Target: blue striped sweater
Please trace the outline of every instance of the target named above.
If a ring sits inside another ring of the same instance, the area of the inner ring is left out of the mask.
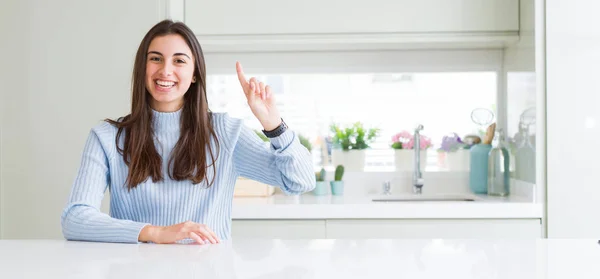
[[[207,225],[223,240],[229,239],[231,232],[231,211],[234,187],[238,175],[279,187],[287,194],[299,194],[312,190],[315,186],[314,174],[310,153],[300,142],[294,131],[288,130],[278,137],[270,139],[270,145],[266,145],[254,132],[243,124],[242,120],[230,117],[225,113],[213,113],[213,126],[220,144],[220,148],[215,166],[217,171],[213,186],[206,188],[206,181],[194,186],[190,181],[176,181],[169,178],[167,171],[168,158],[179,137],[180,132],[179,122],[181,110],[174,112],[158,112],[153,110],[153,126],[155,133],[155,144],[162,159],[164,181],[154,183],[151,178],[129,191],[125,185],[128,169],[121,155],[117,152],[115,141],[117,128],[105,121],[91,130],[84,148],[80,167],[74,181],[68,202],[61,215],[62,232],[65,238],[69,240],[133,243],[137,243],[140,232],[145,225],[167,226],[187,221],[191,221]],[[108,188],[110,193],[110,211],[109,216],[99,210],[102,199]],[[208,178],[212,179],[213,171],[208,169]],[[121,136],[120,145],[124,141]]]

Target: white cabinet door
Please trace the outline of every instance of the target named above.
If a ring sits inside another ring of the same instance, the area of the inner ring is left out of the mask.
[[[386,219],[384,220],[327,220],[327,238],[339,239],[344,238],[360,239],[369,238],[542,238],[540,219],[535,219],[442,219],[428,220],[420,219],[414,220],[408,219],[398,220]]]
[[[362,49],[395,49],[405,47],[409,48],[473,46],[499,47],[516,42],[519,37],[519,0],[372,0],[368,1],[356,0],[312,0],[292,1],[270,0],[255,1],[237,0],[187,0],[180,7],[184,15],[184,21],[194,31],[206,53],[249,51],[355,50]]]
[[[265,35],[288,34],[398,33],[465,32],[519,31],[519,0],[372,0],[368,1],[356,0],[312,0],[292,1],[270,0],[255,1],[237,0],[185,0],[184,11],[186,23],[199,35]]]
[[[325,224],[325,220],[232,220],[232,238],[256,238],[279,239],[321,239],[326,238]]]
[[[600,8],[600,1],[579,0],[573,1],[548,0],[535,2],[545,2],[545,9],[536,5],[538,14],[545,14],[545,19],[536,22],[536,46],[537,54],[536,61],[537,77],[538,109],[545,104],[545,113],[547,117],[538,128],[538,136],[542,130],[547,136],[537,141],[543,145],[536,148],[542,155],[537,157],[538,166],[544,166],[543,162],[547,162],[547,169],[538,170],[537,184],[547,185],[548,238],[597,238],[600,234],[600,194],[598,164],[600,149],[592,147],[584,152],[572,151],[559,143],[565,136],[559,131],[569,131],[569,134],[578,135],[577,146],[596,146],[600,135],[600,112],[598,108],[600,87],[598,80],[598,64],[600,64],[600,33],[598,29],[600,18],[597,13]],[[547,172],[547,176],[544,184],[544,176]],[[542,31],[538,33],[540,26]]]

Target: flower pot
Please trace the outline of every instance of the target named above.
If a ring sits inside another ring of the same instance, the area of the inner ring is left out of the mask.
[[[364,171],[365,161],[365,150],[352,150],[344,151],[340,149],[332,149],[332,166],[343,165],[346,171]]]
[[[460,149],[454,152],[450,152],[446,153],[446,166],[448,170],[453,171],[468,171],[470,162],[470,150],[466,149]]]
[[[437,166],[440,168],[447,168],[447,161],[446,156],[447,158],[447,152],[443,151],[438,151],[437,154]]]
[[[313,194],[319,196],[323,195],[327,195],[329,192],[329,186],[327,182],[325,181],[318,181],[317,180],[315,189],[312,192]]]
[[[411,149],[395,149],[395,167],[396,171],[414,171],[414,156],[415,150]],[[425,166],[427,165],[427,150],[420,150],[420,168],[422,171],[425,170]]]
[[[330,181],[332,195],[343,195],[344,191],[344,182],[342,181]]]

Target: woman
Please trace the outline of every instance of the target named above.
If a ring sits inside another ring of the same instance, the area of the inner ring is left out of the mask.
[[[270,88],[254,78],[247,80],[238,61],[236,67],[240,83],[251,110],[263,126],[263,131],[270,139],[270,147],[266,147],[256,134],[238,119],[231,118],[226,113],[210,113],[207,102],[205,62],[201,48],[192,31],[182,23],[166,20],[157,24],[146,34],[139,47],[134,64],[131,114],[116,120],[107,120],[91,130],[84,149],[80,168],[76,177],[68,203],[61,216],[63,235],[69,240],[112,242],[132,242],[176,243],[183,240],[201,243],[215,243],[230,238],[231,224],[231,209],[234,187],[237,177],[241,176],[280,187],[286,194],[300,194],[313,189],[315,185],[311,160],[308,150],[301,145],[295,133],[287,128],[275,106],[275,100]],[[98,211],[107,186],[110,190],[110,216]]]

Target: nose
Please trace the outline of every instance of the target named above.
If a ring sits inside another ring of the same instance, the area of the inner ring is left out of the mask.
[[[173,70],[173,66],[168,63],[164,63],[160,70],[160,74],[164,76],[170,76],[172,74]]]

